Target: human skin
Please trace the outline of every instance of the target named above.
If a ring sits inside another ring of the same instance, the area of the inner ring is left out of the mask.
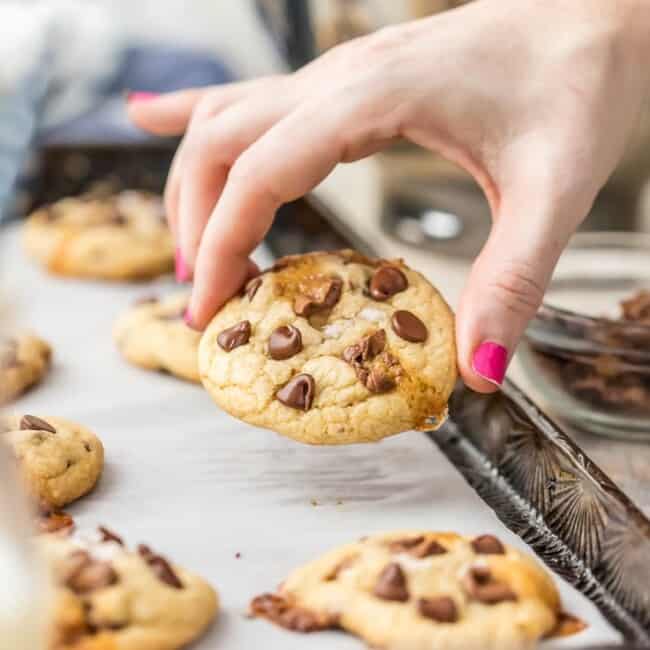
[[[248,255],[267,233],[278,207],[310,191],[338,164],[358,160],[402,138],[438,153],[467,170],[481,186],[490,204],[493,222],[489,239],[473,264],[457,312],[458,365],[465,383],[481,393],[495,390],[525,328],[539,306],[559,256],[620,159],[642,109],[650,82],[650,2],[639,0],[479,0],[461,8],[416,21],[392,26],[334,48],[295,73],[205,89],[193,89],[154,97],[133,95],[128,108],[131,119],[142,128],[159,135],[185,134],[170,171],[165,194],[167,214],[179,248],[178,264],[182,278],[193,276],[194,286],[187,319],[192,326],[202,330],[219,308],[256,271]]]

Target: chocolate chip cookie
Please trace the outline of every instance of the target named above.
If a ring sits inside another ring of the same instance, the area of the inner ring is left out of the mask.
[[[141,298],[135,305],[118,319],[113,329],[114,339],[123,356],[132,364],[148,369],[166,371],[178,377],[194,382],[200,382],[197,357],[200,334],[187,326],[182,318],[190,297],[186,292],[159,299],[154,296]]]
[[[28,491],[35,497],[51,507],[60,507],[84,495],[94,487],[103,469],[104,455],[102,444],[95,434],[80,425],[61,418],[26,415],[10,415],[0,418],[0,441],[7,443],[20,466]]]
[[[166,222],[160,197],[144,192],[128,190],[108,196],[98,196],[91,193],[72,198],[66,198],[37,210],[29,216],[24,227],[24,244],[28,253],[54,274],[84,278],[112,280],[128,280],[154,277],[173,269],[174,248],[172,238]]]
[[[48,343],[36,336],[24,333],[13,336],[0,338],[0,404],[5,404],[15,399],[30,387],[39,382],[50,368],[52,351]]]
[[[468,648],[499,650],[531,648],[540,639],[555,629],[560,613],[559,595],[551,579],[539,565],[521,552],[506,546],[491,534],[470,538],[451,533],[409,531],[376,535],[333,550],[290,574],[276,593],[257,596],[251,603],[251,613],[297,632],[308,632],[331,628],[340,628],[361,638],[371,647],[390,648],[464,650]]]
[[[270,270],[249,281],[242,294],[231,299],[215,317],[202,337],[199,352],[201,379],[216,403],[229,413],[255,425],[268,428],[307,444],[341,444],[374,441],[405,430],[443,421],[448,398],[456,381],[456,358],[453,314],[437,290],[420,274],[408,268],[401,260],[372,260],[348,250],[329,253],[318,253],[282,258]]]
[[[86,535],[76,533],[67,537],[42,536],[39,542],[51,568],[55,592],[49,649],[55,650],[175,650],[198,638],[218,613],[218,598],[214,589],[201,578],[170,562],[147,546],[140,544],[135,551],[127,548],[121,536],[101,526],[96,534]]]

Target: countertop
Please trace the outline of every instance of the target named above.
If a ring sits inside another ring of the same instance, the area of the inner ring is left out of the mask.
[[[219,410],[201,388],[165,375],[130,367],[120,357],[110,337],[114,318],[144,292],[174,290],[173,282],[167,279],[144,285],[101,284],[48,277],[24,258],[15,227],[6,228],[0,241],[2,288],[14,323],[31,328],[49,340],[54,348],[54,368],[45,381],[14,404],[15,411],[69,417],[95,430],[106,447],[106,467],[99,485],[90,495],[68,508],[81,529],[105,523],[132,544],[143,542],[208,579],[220,591],[221,609],[217,622],[194,650],[223,649],[306,650],[363,648],[360,642],[336,632],[318,633],[305,637],[244,616],[251,597],[274,588],[292,568],[332,547],[369,533],[400,528],[450,529],[469,534],[491,532],[519,548],[526,545],[506,529],[425,436],[411,431],[376,444],[331,448],[308,447],[237,421]],[[557,577],[566,610],[588,620],[589,628],[578,636],[543,643],[544,648],[577,647],[588,643],[614,641],[620,637],[585,598]]]

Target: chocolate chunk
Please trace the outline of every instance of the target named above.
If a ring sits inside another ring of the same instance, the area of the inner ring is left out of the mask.
[[[455,623],[458,619],[458,611],[455,602],[451,597],[445,596],[430,598],[420,598],[417,603],[418,611],[422,616],[441,623]]]
[[[448,552],[447,549],[434,539],[432,539],[421,545],[420,545],[412,550],[411,554],[419,558],[423,558],[432,556],[445,554]]]
[[[343,353],[343,357],[345,361],[351,364],[357,363],[360,364],[366,361],[373,359],[384,350],[386,339],[386,334],[384,330],[380,329],[371,335],[363,338],[359,343],[346,348]]]
[[[229,352],[238,347],[244,345],[249,341],[251,334],[251,325],[248,320],[244,320],[233,326],[224,330],[218,335],[217,340],[218,345],[224,350]]]
[[[249,301],[252,301],[255,295],[263,282],[262,277],[258,276],[251,279],[245,286],[245,294],[248,298]]]
[[[284,360],[289,358],[300,352],[303,348],[302,343],[301,331],[294,326],[288,325],[279,327],[273,331],[269,339],[268,346],[268,352],[272,359],[277,360]]]
[[[17,354],[18,348],[16,341],[11,339],[0,343],[0,369],[7,369],[18,366],[19,362]]]
[[[439,555],[447,553],[447,549],[434,539],[426,540],[425,536],[419,536],[412,538],[406,538],[401,540],[397,540],[390,543],[389,548],[392,552],[398,553],[403,552],[407,552],[411,555],[417,558],[423,558],[435,555]]]
[[[475,538],[471,543],[473,550],[479,554],[505,554],[505,548],[498,538],[492,535],[486,534]]]
[[[182,589],[184,586],[176,574],[167,560],[163,557],[154,553],[147,545],[141,544],[137,548],[138,553],[151,568],[157,577],[164,583],[173,588]]]
[[[66,530],[71,531],[74,527],[74,521],[71,516],[64,512],[54,508],[52,505],[41,499],[38,504],[38,511],[37,524],[38,528],[41,533],[52,533]]]
[[[306,289],[294,299],[294,311],[296,314],[307,318],[315,313],[323,310],[330,309],[339,301],[342,289],[343,283],[340,278],[328,278],[319,280],[318,282],[312,281]]]
[[[369,292],[372,298],[378,301],[384,301],[396,294],[408,288],[408,282],[406,276],[397,267],[391,266],[382,266],[375,271],[369,283]]]
[[[385,567],[379,576],[373,591],[374,595],[382,599],[387,600],[404,602],[408,601],[409,597],[406,578],[399,564],[395,563],[391,563]]]
[[[305,633],[338,627],[338,617],[330,614],[318,614],[302,608],[291,605],[284,597],[273,594],[263,594],[251,600],[250,611],[252,616],[263,617],[289,630]]]
[[[110,563],[101,561],[94,560],[86,551],[80,550],[72,553],[67,557],[64,567],[64,584],[76,593],[81,594],[86,593],[115,584],[119,578]]]
[[[396,385],[396,380],[379,368],[374,368],[369,373],[364,383],[368,390],[374,393],[383,393],[393,389]]]
[[[98,530],[102,537],[102,542],[115,542],[121,546],[125,546],[122,538],[107,528],[103,526],[99,526]]]
[[[45,431],[56,434],[56,429],[46,421],[33,415],[24,415],[20,421],[20,430],[38,430]]]
[[[315,390],[315,382],[312,376],[306,373],[302,373],[295,376],[276,393],[276,397],[280,402],[289,407],[300,410],[306,411],[310,409],[313,402]]]
[[[495,580],[489,567],[472,567],[467,573],[463,581],[463,586],[468,595],[472,598],[484,604],[492,605],[507,601],[516,601],[517,597],[510,587],[504,583]]]
[[[424,342],[428,335],[427,328],[421,320],[411,312],[406,310],[398,310],[393,313],[391,320],[391,324],[394,332],[401,338],[410,342],[419,343]]]

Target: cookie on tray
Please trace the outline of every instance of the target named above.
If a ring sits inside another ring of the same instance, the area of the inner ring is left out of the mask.
[[[217,615],[218,597],[214,589],[203,579],[170,562],[147,546],[139,545],[135,551],[127,548],[120,536],[101,526],[96,534],[86,535],[77,533],[67,536],[42,536],[39,541],[50,566],[55,591],[49,650],[174,650],[185,646],[201,635]]]
[[[350,250],[327,253],[315,253],[282,258],[270,270],[249,281],[243,294],[232,298],[213,319],[201,339],[199,354],[200,378],[216,403],[229,413],[252,424],[268,428],[307,444],[340,444],[375,441],[398,432],[445,420],[447,402],[457,377],[453,314],[439,292],[420,274],[407,267],[401,260],[371,260]]]
[[[126,190],[105,196],[91,193],[75,197],[66,198],[38,209],[29,216],[24,226],[24,244],[28,254],[42,264],[53,274],[93,279],[118,280],[131,280],[155,277],[173,269],[174,247],[172,237],[165,219],[161,198],[157,195],[141,191]]]
[[[51,363],[52,351],[49,344],[35,335],[24,333],[0,338],[0,404],[5,404],[15,399],[29,388],[40,381],[49,370]]]
[[[426,531],[403,531],[372,536],[333,550],[290,574],[275,594],[257,596],[251,603],[251,615],[266,618],[290,630],[308,632],[331,628],[340,628],[363,639],[371,647],[386,648],[465,650],[469,648],[500,650],[532,648],[536,642],[555,629],[560,615],[560,599],[554,583],[540,565],[521,552],[505,545],[491,534],[470,538],[451,533],[437,533]]]
[[[88,493],[95,485],[103,469],[104,453],[102,444],[95,434],[80,425],[58,417],[39,417],[32,415],[10,415],[0,417],[0,441],[7,444],[18,462],[28,490],[36,498],[52,508],[61,507]]]
[[[149,297],[141,299],[130,309],[118,318],[114,327],[114,339],[123,356],[132,364],[148,369],[166,371],[178,377],[194,382],[200,382],[197,357],[200,334],[187,326],[182,318],[189,300],[189,293],[180,293],[163,298]]]

